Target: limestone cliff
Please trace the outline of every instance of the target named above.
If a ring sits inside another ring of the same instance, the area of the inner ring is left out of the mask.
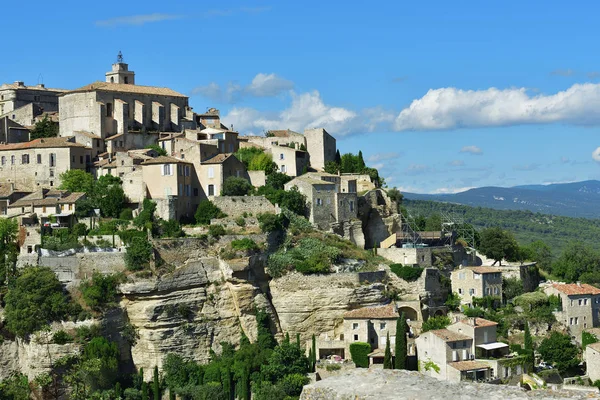
[[[398,207],[396,202],[392,201],[383,189],[375,189],[358,198],[358,215],[362,222],[362,226],[364,234],[364,240],[366,248],[378,247],[379,243],[387,238],[393,233],[401,230],[401,216],[398,212]]]

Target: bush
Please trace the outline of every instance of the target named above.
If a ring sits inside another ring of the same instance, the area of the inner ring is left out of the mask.
[[[131,244],[133,238],[135,237],[143,239],[147,239],[147,237],[148,237],[146,232],[134,229],[130,229],[126,230],[117,232],[119,236],[125,245],[127,245]]]
[[[73,339],[68,333],[63,330],[58,330],[60,331],[55,332],[52,339],[55,344],[63,345],[72,341]]]
[[[165,238],[176,238],[186,236],[182,229],[178,221],[174,220],[161,220],[159,226],[159,231],[160,237]]]
[[[94,272],[92,279],[82,283],[80,287],[84,301],[89,307],[95,310],[100,310],[115,301],[117,293],[117,287],[121,279],[121,277],[117,275],[104,275],[97,272]]]
[[[333,371],[337,371],[341,369],[341,365],[339,364],[326,364],[325,369],[330,372]]]
[[[259,222],[259,227],[263,233],[267,233],[283,229],[282,221],[280,216],[273,214],[267,213],[262,214],[258,214],[257,218]]]
[[[259,249],[259,247],[256,243],[256,242],[249,238],[242,238],[244,239],[234,240],[231,243],[231,247],[235,250],[241,250],[254,251]]]
[[[286,394],[288,396],[298,396],[301,394],[303,386],[309,383],[310,379],[303,374],[295,373],[296,374],[285,375],[279,383],[280,386]]]
[[[120,212],[119,217],[119,219],[129,221],[133,219],[133,213],[131,209],[129,208],[125,208]]]
[[[546,305],[548,305],[548,296],[542,292],[529,292],[516,297],[513,300],[513,305],[522,307],[526,312],[534,308]]]
[[[239,226],[241,227],[245,227],[246,226],[246,222],[244,218],[245,217],[239,217],[235,219],[235,223]]]
[[[211,219],[218,218],[223,218],[227,216],[216,206],[211,201],[207,200],[202,200],[199,204],[197,209],[195,213],[195,218],[197,223],[202,225],[206,225],[210,224]]]
[[[230,176],[223,181],[222,194],[224,196],[241,196],[248,195],[252,191],[253,187],[250,182],[243,178],[238,177]]]
[[[400,278],[409,282],[415,281],[421,277],[424,268],[416,267],[404,266],[401,264],[391,264],[390,267],[391,271],[396,274]]]
[[[369,359],[368,355],[371,351],[371,347],[368,343],[360,342],[351,343],[349,348],[351,353],[352,361],[355,363],[356,367],[363,368],[369,368]]]
[[[218,224],[214,225],[210,225],[209,227],[208,234],[214,237],[219,237],[226,234],[226,230],[225,229],[222,225]]]
[[[80,236],[85,236],[88,231],[88,229],[86,225],[82,223],[78,223],[74,225],[72,229],[73,234],[79,237]]]
[[[127,268],[132,271],[135,271],[143,269],[147,266],[151,258],[153,249],[151,244],[149,243],[147,239],[139,237],[133,237],[130,244],[126,248],[125,260]]]
[[[444,329],[451,324],[450,318],[446,316],[435,316],[430,318],[422,324],[422,333],[432,330]]]
[[[134,225],[141,228],[146,227],[154,221],[154,215],[156,208],[156,203],[148,199],[144,199],[142,205],[142,209],[138,215],[138,216],[134,218]]]

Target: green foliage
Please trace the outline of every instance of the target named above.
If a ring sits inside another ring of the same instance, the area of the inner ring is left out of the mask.
[[[138,237],[132,237],[130,244],[126,245],[126,250],[125,259],[126,265],[129,270],[134,271],[140,270],[146,268],[151,258],[153,251],[152,245],[151,245],[146,238]]]
[[[156,203],[148,199],[144,199],[142,205],[142,209],[139,213],[137,217],[135,217],[133,221],[135,226],[141,228],[147,227],[152,224],[155,220],[154,214],[156,209]]]
[[[526,311],[530,310],[536,307],[540,307],[548,304],[548,296],[544,293],[540,291],[525,293],[513,299],[513,304],[522,307]]]
[[[297,374],[304,376],[309,372],[309,362],[303,351],[294,343],[284,342],[276,346],[268,359],[267,363],[261,367],[261,373],[264,379],[268,380],[274,383],[283,379],[288,375]]]
[[[211,201],[207,200],[202,200],[199,204],[195,214],[195,218],[197,223],[203,225],[209,225],[211,219],[225,218],[223,217],[227,216],[216,206]]]
[[[562,253],[552,265],[551,270],[552,274],[565,280],[571,282],[579,280],[583,277],[587,279],[593,279],[600,266],[600,254],[589,247],[579,242],[570,242]]]
[[[445,303],[445,304],[448,308],[451,311],[455,311],[459,310],[461,303],[461,298],[458,294],[454,292],[450,292]]]
[[[59,330],[53,334],[53,338],[52,341],[56,344],[63,345],[65,344],[73,341],[73,339],[68,333],[63,330]]]
[[[97,311],[103,310],[106,306],[114,304],[117,294],[117,287],[122,278],[120,275],[106,275],[96,272],[94,272],[91,280],[84,281],[79,287],[86,305]]]
[[[301,238],[296,244],[291,244],[290,248],[284,248],[269,256],[267,265],[269,274],[274,277],[278,277],[293,269],[304,274],[326,273],[330,273],[332,264],[336,262],[340,259],[342,252],[338,247],[331,246],[316,238],[313,237]]]
[[[295,186],[286,191],[287,190],[279,190],[269,186],[263,186],[257,189],[256,194],[265,196],[272,204],[276,204],[291,211],[295,214],[305,216],[307,208],[306,203],[306,196],[299,192]]]
[[[422,333],[432,330],[444,329],[451,324],[450,318],[446,316],[435,316],[433,317],[429,317],[427,321],[422,324]]]
[[[109,175],[105,175],[100,177],[95,183],[91,196],[91,200],[94,206],[100,209],[103,216],[107,217],[118,218],[127,199],[122,188],[120,178]]]
[[[72,398],[81,399],[85,399],[92,398],[92,393],[110,389],[114,386],[116,381],[118,372],[118,364],[120,355],[116,344],[102,337],[95,337],[88,342],[83,349],[81,356],[75,358],[75,362],[70,366],[64,380],[73,389]]]
[[[479,307],[474,307],[470,308],[466,308],[462,311],[467,317],[472,318],[482,318],[485,316],[486,312],[483,308]]]
[[[326,161],[324,167],[324,172],[331,174],[337,175],[340,171],[340,164],[334,161]]]
[[[19,373],[14,373],[8,378],[0,382],[0,399],[7,400],[29,400],[30,396],[31,390],[29,386],[29,382],[27,376]]]
[[[17,276],[17,271],[15,265],[18,254],[17,237],[19,230],[17,219],[11,218],[0,218],[0,288],[5,285],[6,280],[11,281]]]
[[[285,184],[293,179],[292,177],[282,173],[278,172],[273,172],[266,177],[266,186],[271,187],[276,190],[283,190]]]
[[[390,267],[391,271],[395,274],[400,278],[406,281],[410,282],[415,281],[420,278],[424,269],[419,267],[404,266],[401,264],[391,264]]]
[[[257,331],[257,342],[261,349],[272,349],[276,346],[276,342],[271,332],[269,316],[265,310],[260,309],[256,311]]]
[[[282,220],[282,216],[269,213],[258,214],[257,218],[259,222],[259,226],[262,232],[267,233],[283,229]]]
[[[158,367],[156,366],[154,367],[153,380],[153,384],[152,389],[154,400],[160,400],[161,398],[161,394],[159,382],[159,376]]]
[[[249,194],[253,189],[253,187],[249,181],[243,178],[239,177],[229,176],[223,183],[221,195],[226,196],[244,196]]]
[[[514,260],[517,255],[518,249],[518,245],[512,234],[497,227],[484,229],[481,233],[481,241],[478,250],[486,256],[500,263],[504,259],[509,260]]]
[[[4,316],[7,329],[17,335],[23,337],[36,331],[52,321],[59,321],[65,318],[69,312],[69,301],[63,290],[62,285],[52,270],[46,267],[27,267],[15,281],[14,285],[10,287],[5,298],[5,311]]]
[[[246,222],[244,218],[240,216],[235,219],[235,223],[239,226],[241,227],[245,227],[246,226]]]
[[[539,346],[538,350],[544,361],[553,364],[558,370],[562,372],[577,366],[579,362],[577,346],[572,343],[569,335],[565,335],[558,332],[552,332],[550,336],[544,339]]]
[[[276,170],[276,166],[273,167],[272,155],[265,153],[262,149],[254,147],[250,147],[248,148],[241,148],[235,153],[235,157],[239,160],[245,165],[247,170],[252,171],[264,171],[267,175],[272,173]]]
[[[358,368],[369,368],[369,359],[368,355],[371,351],[371,347],[368,343],[360,342],[352,342],[349,348],[351,355],[352,360]]]
[[[393,367],[393,362],[391,353],[390,342],[389,333],[388,331],[386,338],[386,345],[384,355],[384,359],[383,368],[386,369],[392,369]]]
[[[596,343],[600,341],[597,337],[597,336],[592,333],[583,330],[582,335],[582,339],[581,343],[582,349],[586,350],[585,349],[589,344]]]
[[[125,208],[120,212],[119,217],[119,219],[129,221],[133,219],[133,213],[131,209],[129,208]]]
[[[316,370],[317,353],[316,346],[316,338],[315,334],[313,334],[311,340],[311,355],[310,359],[311,367],[311,372],[315,372]]]
[[[158,156],[168,156],[167,151],[158,145],[156,144],[152,144],[147,146],[146,145],[146,149],[150,149],[155,151],[156,152]]]
[[[477,308],[477,307],[485,309],[489,309],[494,308],[499,305],[500,305],[500,298],[495,296],[485,296],[481,298],[475,297],[473,297],[472,300],[473,305]]]
[[[50,119],[49,119],[47,113],[43,118],[43,119],[35,123],[34,127],[30,132],[30,140],[45,138],[57,137],[59,132],[59,127],[58,123],[54,122]]]
[[[434,362],[430,360],[424,362],[423,361],[421,362],[422,368],[426,371],[434,370],[437,373],[441,372],[440,371],[440,367]]]
[[[515,277],[509,278],[503,278],[503,296],[506,301],[510,301],[516,297],[521,295],[524,293],[523,284],[521,280]]]
[[[72,192],[83,192],[89,195],[93,193],[95,182],[93,175],[82,170],[76,169],[71,169],[61,174],[60,177],[61,183],[59,187],[62,190],[66,190]]]
[[[210,225],[208,230],[208,234],[214,237],[218,237],[222,236],[226,234],[226,230],[225,229],[222,225],[218,224],[214,225]]]
[[[534,355],[533,340],[529,328],[529,324],[526,320],[524,331],[524,353],[526,357],[526,363],[525,368],[527,372],[533,371],[534,363]]]
[[[255,251],[259,249],[259,248],[255,241],[249,238],[242,238],[244,239],[233,240],[231,243],[231,247],[236,250],[240,250]]]
[[[396,322],[395,343],[395,350],[394,369],[407,369],[407,339],[406,334],[409,329],[406,322],[406,318],[404,312],[402,312],[400,318],[398,318]]]
[[[177,238],[185,236],[185,234],[182,229],[178,221],[174,220],[160,220],[158,227],[158,231],[161,238]]]

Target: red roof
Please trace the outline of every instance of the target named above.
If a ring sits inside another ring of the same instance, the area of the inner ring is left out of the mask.
[[[553,284],[553,287],[559,291],[567,295],[596,295],[600,294],[600,289],[588,284],[579,284],[576,283],[572,284]]]
[[[461,320],[462,323],[472,326],[477,327],[485,327],[498,325],[498,323],[493,321],[488,320],[481,318],[469,318]]]
[[[346,312],[343,317],[346,319],[394,319],[399,317],[399,315],[393,304],[390,304],[385,306],[365,307]]]

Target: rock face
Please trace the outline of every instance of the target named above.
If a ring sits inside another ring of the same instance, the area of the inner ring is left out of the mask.
[[[365,247],[367,248],[378,247],[379,243],[387,238],[393,233],[401,230],[401,215],[397,213],[397,203],[391,200],[382,188],[367,192],[364,196],[359,197],[358,202],[358,215],[362,222],[362,228],[364,233]]]
[[[516,399],[583,399],[590,398],[590,393],[580,392],[538,390],[528,392],[516,387],[478,383],[452,383],[425,376],[415,371],[372,369],[357,369],[352,371],[305,386],[300,397],[301,400],[364,400],[369,399],[378,400],[413,399],[434,400],[461,399],[480,399],[493,400]]]
[[[340,330],[344,312],[364,306],[383,304],[387,299],[384,295],[385,285],[381,283],[361,283],[357,273],[344,273],[328,275],[302,275],[298,273],[293,273],[271,281],[270,286],[273,306],[276,309],[282,331],[288,333],[293,337],[296,333],[300,333],[302,342],[309,340],[314,333],[317,337],[322,333],[334,333],[336,328]]]

